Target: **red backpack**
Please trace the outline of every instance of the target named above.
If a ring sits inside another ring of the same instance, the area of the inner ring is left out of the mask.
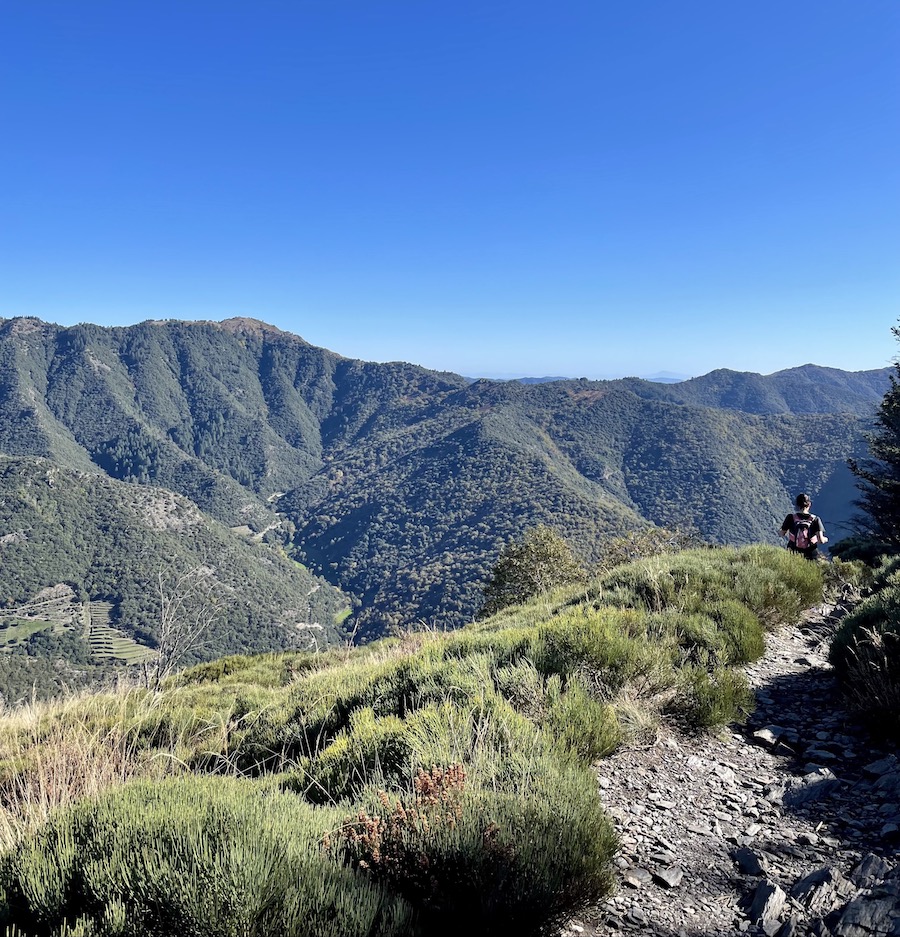
[[[815,515],[811,515],[807,518],[802,518],[799,514],[793,513],[793,526],[788,538],[797,550],[806,550],[813,546],[813,539],[810,534],[810,529],[814,521],[817,519]]]

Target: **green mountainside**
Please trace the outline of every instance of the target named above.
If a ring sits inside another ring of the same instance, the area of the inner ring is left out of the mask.
[[[677,385],[632,379],[600,382],[581,380],[533,384],[475,381],[402,363],[378,364],[349,360],[253,319],[221,322],[148,322],[127,328],[59,327],[31,319],[0,320],[0,453],[43,457],[68,468],[178,492],[224,525],[281,540],[302,563],[361,602],[352,625],[365,638],[396,628],[457,626],[475,615],[482,584],[502,544],[540,521],[554,525],[590,562],[597,559],[602,537],[650,523],[696,529],[706,540],[734,544],[772,538],[798,489],[809,490],[833,534],[848,519],[853,490],[844,465],[848,456],[861,453],[863,423],[888,386],[888,370],[854,374],[808,366],[768,376],[721,371]]]
[[[15,699],[30,694],[33,683],[43,692],[65,684],[76,685],[124,663],[142,663],[155,643],[159,607],[158,574],[202,565],[211,569],[214,592],[222,599],[220,615],[200,654],[187,657],[187,661],[213,657],[242,648],[245,652],[335,644],[338,634],[337,620],[350,603],[337,589],[323,582],[267,544],[230,530],[201,513],[190,501],[165,489],[119,482],[99,474],[65,469],[46,459],[0,458],[0,692]]]

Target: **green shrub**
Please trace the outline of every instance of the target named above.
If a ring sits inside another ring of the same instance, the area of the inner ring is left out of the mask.
[[[559,692],[551,701],[545,725],[552,738],[584,760],[590,762],[613,752],[622,741],[622,733],[613,707],[594,698],[580,680],[572,679],[568,683],[564,692]]]
[[[419,773],[413,793],[403,798],[374,797],[366,809],[347,819],[332,839],[331,849],[353,868],[365,868],[374,880],[387,883],[418,910],[424,932],[435,937],[463,933],[475,937],[511,933],[529,937],[552,934],[575,911],[606,896],[611,888],[610,860],[617,844],[612,829],[597,805],[595,785],[589,773],[559,768],[549,784],[533,784],[518,793],[468,789],[465,772],[456,765]]]
[[[732,562],[735,572],[734,593],[730,596],[748,605],[766,626],[773,628],[794,622],[805,609],[823,600],[823,575],[821,566],[785,549],[755,544],[733,552]]]
[[[295,771],[291,788],[303,793],[313,803],[327,803],[356,798],[369,786],[394,787],[411,776],[412,754],[405,722],[395,716],[377,717],[370,707],[353,712],[348,728],[340,732],[334,740],[312,758],[304,761],[300,771]]]
[[[497,692],[519,712],[538,722],[542,719],[546,708],[546,694],[544,678],[531,661],[524,659],[512,664],[498,668],[494,675],[494,684]]]
[[[186,779],[173,782],[136,784],[57,814],[44,828],[20,844],[0,862],[0,923],[32,936],[63,933],[65,924],[80,921],[81,933],[101,933],[107,937],[232,937],[287,935],[307,937],[412,934],[414,926],[410,906],[377,883],[326,858],[319,848],[323,831],[334,824],[337,816],[251,782],[217,779]]]
[[[471,786],[516,793],[528,786],[536,776],[552,774],[564,750],[554,750],[553,742],[533,721],[517,711],[498,694],[490,693],[464,707],[447,702],[417,711],[407,719],[409,740],[417,767],[427,767],[449,761],[465,765]]]
[[[891,584],[898,584],[898,574],[900,574],[900,555],[889,556],[885,555],[880,557],[877,565],[875,566],[872,587],[876,592]]]
[[[765,649],[764,630],[758,616],[745,605],[736,600],[726,599],[711,605],[707,612],[716,623],[725,653],[725,661],[730,664],[745,664],[756,660],[762,656]]]
[[[754,697],[743,674],[725,667],[717,667],[710,672],[702,666],[690,665],[679,673],[679,692],[672,705],[672,710],[683,719],[688,726],[694,729],[706,729],[736,721],[743,722],[753,709]]]
[[[627,684],[639,686],[652,693],[674,682],[675,643],[663,631],[656,634],[656,640],[648,640],[652,625],[644,612],[604,608],[598,609],[587,608],[567,612],[539,627],[533,639],[532,656],[536,667],[544,674],[557,674],[565,678],[577,671],[588,670],[598,689],[611,699]]]
[[[873,585],[875,574],[873,567],[857,559],[844,559],[837,557],[833,557],[832,562],[822,566],[823,575],[825,583],[825,593],[830,601],[839,601],[849,592],[869,587]]]

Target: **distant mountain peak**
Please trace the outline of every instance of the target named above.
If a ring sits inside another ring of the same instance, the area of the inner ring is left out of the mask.
[[[11,333],[17,335],[23,335],[41,331],[47,327],[47,324],[37,317],[25,316],[23,317],[14,317],[8,320],[0,320],[0,322],[8,322]]]
[[[261,320],[250,317],[239,316],[226,319],[214,324],[228,332],[234,334],[270,334],[282,336],[293,335]]]
[[[680,383],[689,380],[689,376],[684,374],[668,371],[661,371],[654,374],[644,376],[643,379],[651,382],[660,383]]]

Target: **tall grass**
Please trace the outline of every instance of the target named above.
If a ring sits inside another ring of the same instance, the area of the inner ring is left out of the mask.
[[[170,737],[164,745],[158,737],[148,746],[145,736],[146,721],[157,718],[160,705],[141,691],[122,690],[116,693],[94,695],[83,693],[65,700],[32,703],[4,716],[0,724],[0,849],[6,850],[49,819],[56,810],[138,778],[163,777],[181,771],[177,751],[187,747],[185,738]]]
[[[900,557],[884,561],[874,574],[872,594],[844,618],[832,641],[830,657],[847,699],[855,708],[872,717],[879,730],[900,738]]]

